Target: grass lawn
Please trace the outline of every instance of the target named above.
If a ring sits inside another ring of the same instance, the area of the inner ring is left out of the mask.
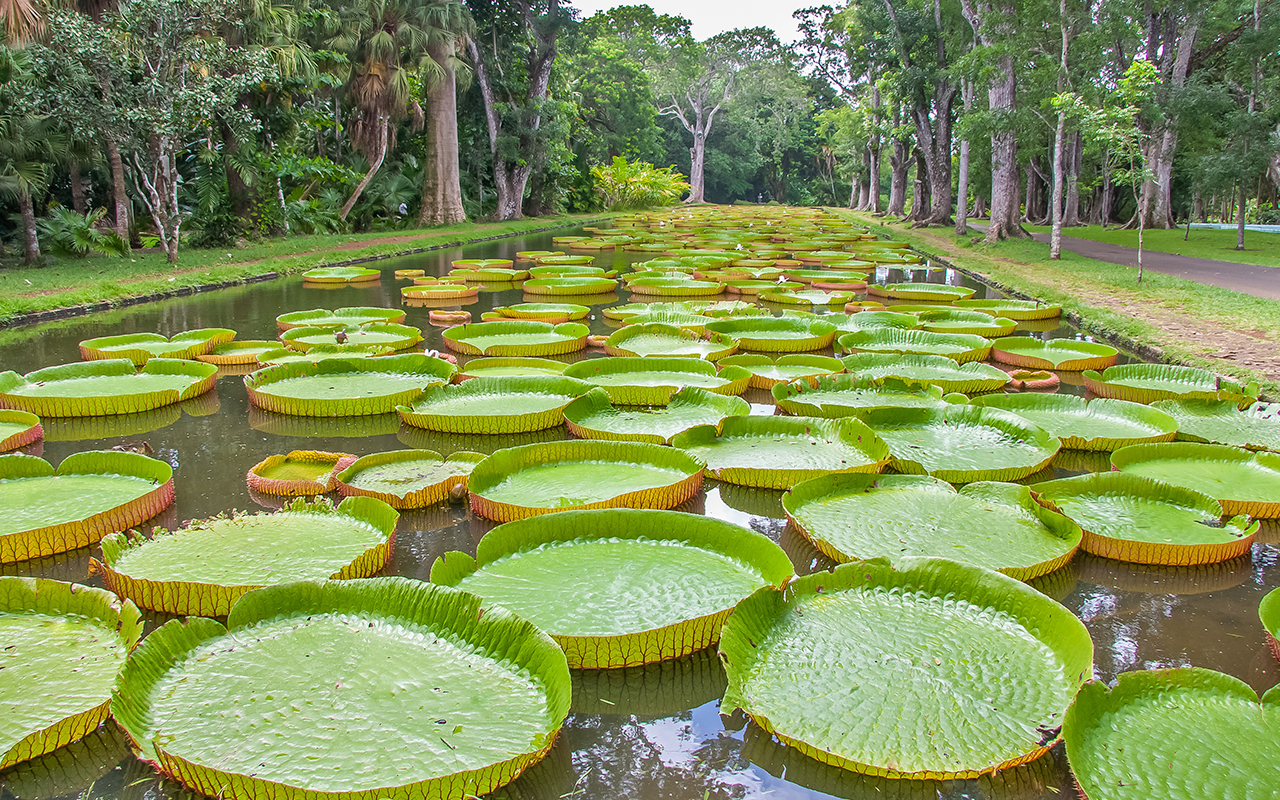
[[[500,223],[466,223],[449,227],[356,234],[303,236],[269,240],[241,249],[181,249],[177,264],[168,264],[161,250],[136,251],[130,258],[96,255],[81,259],[54,259],[34,268],[8,264],[0,272],[0,325],[20,314],[167,291],[187,286],[236,281],[268,272],[295,273],[326,264],[374,256],[392,255],[418,248],[470,241],[540,229],[581,224],[590,219],[601,219],[603,213],[536,218]]]
[[[1157,229],[1144,231],[1144,249],[1198,258],[1280,267],[1280,234],[1245,231],[1245,251],[1235,251],[1236,230],[1192,229],[1187,240],[1183,240],[1186,228],[1169,230]],[[1137,231],[1089,226],[1062,229],[1064,236],[1091,240],[1135,248],[1137,247]],[[1029,231],[1046,233],[1051,229],[1047,226],[1025,226]]]
[[[1166,359],[1210,369],[1217,373],[1260,381],[1269,397],[1280,396],[1280,303],[1149,271],[1140,285],[1136,281],[1136,268],[1097,261],[1064,251],[1061,261],[1048,260],[1048,245],[1029,240],[1008,241],[996,244],[972,243],[972,237],[956,237],[952,228],[909,229],[906,225],[888,224],[868,214],[837,209],[833,211],[894,239],[905,240],[952,263],[1026,295],[1062,305],[1065,311],[1077,312],[1085,329],[1097,334],[1117,336],[1161,350]]]

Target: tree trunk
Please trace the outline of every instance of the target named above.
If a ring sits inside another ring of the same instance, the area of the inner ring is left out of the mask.
[[[852,177],[851,182],[851,189],[848,208],[861,210],[865,201],[866,190],[860,174],[855,172]]]
[[[68,168],[73,207],[77,214],[84,215],[89,214],[79,160],[72,159]]]
[[[890,156],[891,178],[888,205],[885,214],[891,216],[903,216],[905,212],[906,188],[907,175],[909,167],[907,143],[901,139],[893,139],[893,151]]]
[[[986,241],[990,243],[1012,237],[1029,236],[1019,223],[1017,144],[1017,135],[1012,126],[1012,120],[997,121],[991,136],[992,160],[992,192],[989,224]],[[1016,81],[1012,56],[1003,56],[988,91],[988,102],[992,111],[1004,115],[1012,114],[1016,106]]]
[[[956,199],[956,220],[955,231],[957,236],[967,235],[968,188],[970,161],[970,141],[966,138],[960,141]],[[965,115],[971,114],[974,98],[974,88],[972,82],[965,80],[962,85],[962,95]]]
[[[1206,219],[1205,205],[1201,191],[1197,190],[1193,192],[1192,201],[1192,205],[1189,217],[1189,222],[1193,219],[1197,222],[1204,223]]]
[[[369,169],[340,211],[340,219],[345,220],[369,183],[380,168],[385,158],[388,145],[388,134],[389,120],[387,116],[380,113],[378,120],[378,151],[376,155],[370,162]]]
[[[41,255],[32,198],[26,185],[20,185],[18,192],[18,202],[21,214],[23,234],[24,252],[24,263],[31,266],[40,259]]]
[[[881,149],[877,147],[870,151],[868,187],[869,209],[872,213],[877,214],[881,212]]]
[[[1069,155],[1066,159],[1066,192],[1063,216],[1063,227],[1076,227],[1080,225],[1080,210],[1079,179],[1082,167],[1083,149],[1083,137],[1081,131],[1076,131],[1068,140]]]
[[[921,147],[915,148],[916,176],[913,186],[913,209],[909,218],[916,221],[916,225],[926,224],[932,215],[932,201],[931,186],[925,156]]]
[[[456,76],[451,60],[453,53],[448,43],[430,43],[427,54],[444,70],[444,77],[426,90],[427,116],[424,139],[423,186],[418,223],[425,225],[450,225],[464,222],[466,218],[461,195],[456,93]]]
[[[108,138],[106,145],[112,178],[114,207],[114,227],[115,231],[128,250],[130,242],[130,223],[129,214],[130,206],[125,179],[125,173],[118,143],[112,139]]]
[[[1166,229],[1174,227],[1171,197],[1173,166],[1178,140],[1178,119],[1170,115],[1153,132],[1143,157],[1153,179],[1143,184],[1137,212],[1143,217],[1145,227]],[[1162,78],[1162,83],[1171,93],[1185,86],[1200,22],[1199,12],[1195,12],[1178,37],[1175,52],[1172,44],[1173,28],[1166,31],[1163,45],[1166,53],[1173,53],[1169,71]]]
[[[1239,251],[1244,250],[1244,239],[1246,219],[1246,210],[1247,204],[1245,184],[1242,180],[1239,185],[1238,192],[1237,227],[1237,240],[1235,249]]]
[[[689,151],[691,156],[690,182],[691,190],[686,202],[691,204],[705,202],[704,166],[705,160],[705,137],[699,132],[695,132],[694,143]]]
[[[1066,118],[1065,112],[1059,112],[1055,133],[1053,163],[1053,184],[1050,209],[1051,215],[1050,260],[1060,260],[1062,241],[1064,185],[1064,157]]]

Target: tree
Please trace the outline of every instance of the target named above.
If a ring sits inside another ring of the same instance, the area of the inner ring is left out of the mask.
[[[33,199],[47,188],[51,163],[64,159],[69,154],[69,141],[54,128],[49,118],[20,107],[15,94],[16,85],[30,80],[30,60],[24,55],[0,46],[0,169],[0,197],[17,199],[20,212],[25,264],[33,264],[39,259],[40,253]]]
[[[462,2],[432,2],[424,8],[424,19],[427,29],[427,53],[429,57],[423,79],[426,107],[426,125],[424,138],[422,198],[418,221],[423,224],[449,225],[465,221],[466,214],[462,204],[457,121],[457,72],[467,68],[458,56],[474,33],[474,23]]]

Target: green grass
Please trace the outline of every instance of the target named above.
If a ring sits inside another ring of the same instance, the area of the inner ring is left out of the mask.
[[[1191,257],[1275,267],[1280,267],[1280,234],[1261,233],[1250,231],[1245,232],[1245,251],[1236,251],[1236,230],[1192,229],[1187,240],[1183,240],[1186,228],[1168,230],[1158,229],[1144,231],[1144,250],[1149,250]],[[1063,235],[1135,248],[1137,247],[1137,231],[1089,226],[1063,229]],[[1023,226],[1038,233],[1050,231],[1049,226]]]
[[[128,258],[98,255],[80,259],[50,259],[37,268],[8,265],[0,271],[0,324],[27,313],[146,295],[209,283],[230,283],[268,272],[288,274],[352,259],[394,255],[415,249],[450,243],[465,243],[485,238],[517,234],[531,230],[584,224],[587,220],[603,218],[601,214],[536,218],[500,223],[471,223],[437,228],[356,234],[304,236],[267,240],[242,249],[188,249],[180,251],[177,264],[168,264],[162,251],[138,251]],[[411,241],[378,242],[385,239],[413,237]],[[355,246],[351,249],[334,249],[342,245]]]

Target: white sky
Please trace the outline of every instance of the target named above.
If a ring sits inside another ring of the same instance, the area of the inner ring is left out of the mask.
[[[692,22],[692,32],[697,39],[702,40],[721,32],[737,28],[760,27],[772,27],[782,42],[791,42],[798,38],[795,22],[791,15],[796,8],[821,5],[815,0],[689,0],[571,0],[571,4],[581,12],[584,19],[598,11],[609,9],[619,5],[634,5],[647,4],[660,14],[683,16]]]

